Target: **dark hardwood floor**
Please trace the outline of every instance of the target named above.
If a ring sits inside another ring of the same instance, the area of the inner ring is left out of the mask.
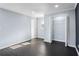
[[[14,49],[8,48],[10,47],[0,50],[0,56],[77,56],[77,52],[76,52],[75,48],[69,47],[65,47],[64,44],[65,43],[54,41],[50,44],[51,43],[47,43],[40,39],[32,39],[32,41],[29,41],[31,44],[20,47],[21,48]]]

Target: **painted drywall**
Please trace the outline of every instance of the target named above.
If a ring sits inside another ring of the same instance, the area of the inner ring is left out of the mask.
[[[31,27],[31,17],[20,14],[13,12],[12,12],[8,10],[2,9],[0,7],[0,49],[13,45],[24,41],[30,40],[31,36],[31,29],[30,31]]]
[[[65,11],[58,13],[47,15],[45,17],[45,23],[46,25],[45,26],[46,30],[44,30],[48,33],[45,33],[46,41],[50,41],[53,40],[48,38],[51,38],[51,34],[50,36],[51,33],[53,37],[53,33],[49,30],[52,30],[48,28],[52,27],[48,25],[51,24],[52,17],[57,16],[69,16],[70,21],[69,26],[70,27],[69,30],[68,45],[74,47],[76,43],[75,44],[76,40],[76,39],[75,35],[76,37],[75,32],[75,10],[68,10],[70,11]]]
[[[66,25],[66,19],[67,21],[66,17],[62,16],[63,17],[59,16],[57,16],[51,19],[53,19],[53,24],[54,22],[53,27],[51,24],[51,26],[54,31],[51,32],[54,33],[54,37],[53,35],[54,39],[52,40],[58,41],[65,42],[65,35],[66,37],[65,33],[66,35],[65,29],[66,31],[65,23]]]
[[[51,21],[49,16],[45,16],[44,19],[44,30],[45,28],[44,33],[45,31],[44,36],[44,41],[47,42],[51,43],[51,39],[52,41],[51,36],[51,28],[50,24],[51,26]]]
[[[79,3],[78,3],[75,10],[76,20],[76,46],[78,49],[79,51]]]
[[[31,34],[32,38],[44,38],[44,18],[42,17],[33,17],[31,21]]]
[[[42,17],[40,17],[37,19],[38,23],[38,27],[37,25],[38,30],[37,34],[38,32],[38,38],[44,38],[44,29],[45,31],[44,26],[44,18]]]
[[[37,38],[38,34],[38,22],[37,18],[33,17],[32,16],[31,23],[31,38]]]

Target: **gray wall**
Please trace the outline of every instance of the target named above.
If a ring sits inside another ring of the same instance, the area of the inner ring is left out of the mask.
[[[13,12],[3,9],[0,9],[0,49],[10,46],[14,44],[15,44],[25,41],[30,40],[31,35],[30,31],[31,33],[31,27],[30,29],[31,25],[31,17],[20,14]]]
[[[75,8],[76,20],[76,46],[78,49],[79,51],[79,4],[78,2],[76,9]]]
[[[70,26],[69,31],[68,44],[70,46],[74,47],[76,43],[75,44],[76,40],[76,39],[75,35],[76,37],[75,30],[75,10],[71,10],[67,11],[64,11],[62,12],[49,15],[46,15],[45,18],[46,28],[45,26],[46,30],[44,31],[48,31],[45,35],[47,39],[48,40],[47,36],[48,37],[49,35],[49,38],[50,38],[51,35],[49,34],[52,34],[53,37],[53,33],[51,33],[49,27],[50,27],[49,24],[50,23],[51,23],[52,18],[51,17],[60,15],[58,16],[69,16],[70,20],[69,28]],[[49,39],[51,42],[51,40],[53,39]],[[50,20],[50,21],[49,22],[49,20]]]

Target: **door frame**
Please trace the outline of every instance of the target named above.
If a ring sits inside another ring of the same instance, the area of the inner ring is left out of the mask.
[[[69,18],[67,15],[62,17],[65,17],[65,40],[64,44],[65,42],[65,47],[69,46],[68,45],[68,40],[69,32],[68,34],[69,30]],[[52,22],[53,20],[53,24],[54,22],[54,18],[58,16],[54,16],[51,18],[53,18]],[[54,25],[53,26],[54,28]],[[53,31],[54,33],[54,30]]]
[[[68,45],[68,40],[69,32],[68,34],[69,30],[69,26],[70,28],[69,24],[70,20],[69,22],[69,17],[67,16],[65,16],[65,23],[66,21],[65,28],[65,47],[69,46]]]

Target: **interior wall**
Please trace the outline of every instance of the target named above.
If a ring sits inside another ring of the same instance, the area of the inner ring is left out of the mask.
[[[30,40],[31,36],[31,17],[20,14],[13,12],[12,12],[8,10],[2,9],[0,7],[0,49],[10,46],[14,44],[15,44],[25,41]]]
[[[33,17],[31,20],[31,38],[37,38],[38,34],[38,21],[36,17]]]
[[[53,33],[52,32],[50,32],[50,29],[48,27],[51,27],[49,26],[49,21],[51,23],[51,20],[53,20],[53,18],[52,17],[54,17],[54,16],[69,16],[69,19],[70,19],[70,24],[69,25],[70,28],[69,28],[68,44],[69,46],[75,47],[76,44],[76,37],[75,36],[77,35],[75,34],[75,10],[68,10],[68,11],[64,11],[59,13],[51,14],[50,15],[47,15],[45,16],[45,20],[48,23],[46,24],[46,30],[45,31],[47,30],[47,31],[49,31],[49,32],[47,32],[47,34],[44,35],[47,36],[46,39],[49,36],[49,38],[51,38],[51,36],[53,36]],[[49,39],[51,41],[52,39]],[[52,34],[51,36],[49,35]],[[49,20],[50,20],[50,21]],[[48,39],[47,40],[48,40]]]
[[[45,31],[44,36],[44,41],[47,42],[51,43],[51,39],[52,41],[51,36],[51,29],[52,29],[50,25],[51,25],[51,20],[49,16],[45,16],[44,19],[44,30],[45,28],[44,33]]]
[[[54,33],[54,37],[53,40],[58,41],[65,42],[66,31],[65,33],[66,27],[65,26],[67,18],[63,16],[61,17],[62,16],[57,16],[53,18],[54,23],[53,21],[54,25],[53,26],[51,25],[54,30],[55,31],[51,33]]]
[[[31,23],[32,21],[31,26],[31,34],[32,38],[40,38],[44,39],[44,17],[34,17],[33,19],[32,17]]]
[[[44,29],[45,31],[44,26],[44,18],[43,17],[39,17],[38,20],[38,24],[37,29],[38,27],[38,33],[37,31],[38,35],[38,38],[43,38],[44,40]]]

